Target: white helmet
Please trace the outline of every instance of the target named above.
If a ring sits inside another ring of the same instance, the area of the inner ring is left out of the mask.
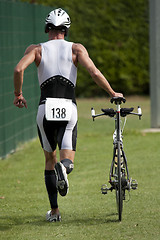
[[[45,20],[45,32],[47,33],[52,29],[56,29],[60,30],[65,31],[65,32],[67,36],[67,31],[69,28],[71,23],[69,15],[63,10],[61,8],[57,8],[59,9],[56,9],[50,12],[46,19]]]

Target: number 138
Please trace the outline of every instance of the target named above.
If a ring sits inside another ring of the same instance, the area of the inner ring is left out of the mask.
[[[55,118],[60,119],[60,118],[64,119],[66,116],[66,109],[64,108],[53,108],[52,110],[53,114],[53,118]]]

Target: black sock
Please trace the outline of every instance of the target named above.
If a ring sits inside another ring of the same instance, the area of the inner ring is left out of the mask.
[[[46,188],[47,190],[50,203],[52,209],[58,208],[58,204],[57,199],[58,194],[56,186],[56,178],[55,171],[53,170],[45,170],[45,180]]]

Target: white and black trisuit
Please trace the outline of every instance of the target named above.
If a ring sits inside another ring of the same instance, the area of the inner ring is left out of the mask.
[[[37,116],[37,120],[38,132],[41,144],[43,149],[49,152],[51,152],[55,150],[58,143],[59,149],[63,149],[76,150],[77,126],[77,109],[75,97],[75,89],[77,77],[77,69],[72,60],[72,47],[73,43],[62,39],[52,40],[41,44],[41,52],[42,54],[41,61],[38,67],[38,77],[41,90],[41,96]],[[69,121],[50,121],[46,120],[45,113],[45,104],[46,98],[71,99],[72,101],[71,107],[72,111],[71,117]]]

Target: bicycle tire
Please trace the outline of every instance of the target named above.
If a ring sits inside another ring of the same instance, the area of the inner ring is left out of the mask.
[[[123,220],[122,219],[123,202],[122,184],[121,179],[121,155],[120,148],[120,144],[118,141],[117,146],[117,181],[118,181],[116,189],[116,198],[117,206],[119,221]]]

